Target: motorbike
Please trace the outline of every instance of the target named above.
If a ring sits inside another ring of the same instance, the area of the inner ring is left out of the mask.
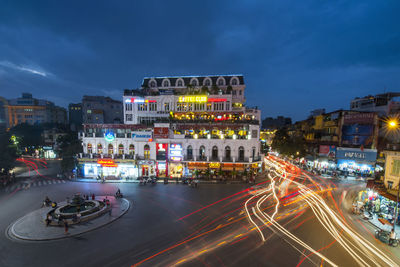
[[[116,198],[123,198],[123,194],[121,192],[117,192],[115,195]]]

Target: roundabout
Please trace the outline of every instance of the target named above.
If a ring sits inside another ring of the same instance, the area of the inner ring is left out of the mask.
[[[90,200],[82,198],[79,194],[75,194],[74,198],[70,201],[66,201],[58,203],[57,207],[45,207],[31,212],[17,220],[8,227],[6,231],[6,235],[13,239],[31,241],[46,241],[66,238],[83,234],[109,224],[119,218],[127,212],[130,206],[130,202],[123,198],[116,198],[112,196],[98,196]],[[64,232],[64,226],[66,222],[68,225],[68,232]]]

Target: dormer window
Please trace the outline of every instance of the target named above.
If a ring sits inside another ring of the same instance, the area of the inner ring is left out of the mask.
[[[156,82],[155,81],[151,81],[150,83],[150,87],[153,87],[151,88],[156,87]]]
[[[169,81],[168,80],[164,80],[163,83],[163,87],[169,87],[170,85]]]
[[[182,80],[178,80],[177,85],[178,87],[182,87],[183,85],[183,84]]]
[[[238,85],[238,81],[235,77],[232,81],[232,85]]]
[[[221,78],[217,80],[219,81],[218,82],[217,85],[220,86],[224,86],[225,84],[224,80],[225,79]]]
[[[193,86],[197,86],[198,84],[197,85],[197,80],[193,80],[191,84]]]
[[[211,82],[210,79],[206,79],[204,83],[205,86],[211,86]]]

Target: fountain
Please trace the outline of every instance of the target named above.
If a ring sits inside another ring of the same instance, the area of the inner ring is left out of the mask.
[[[70,203],[57,207],[53,209],[48,212],[46,218],[50,215],[52,219],[49,225],[62,225],[62,221],[65,220],[70,224],[75,224],[87,221],[102,215],[103,214],[108,211],[112,207],[102,201],[94,200],[86,200],[79,194],[75,194]]]

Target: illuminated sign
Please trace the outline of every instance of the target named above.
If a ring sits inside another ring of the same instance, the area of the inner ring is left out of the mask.
[[[105,140],[109,142],[111,142],[115,140],[115,136],[113,132],[111,131],[107,131],[104,135]]]
[[[131,137],[132,135],[132,139],[139,141],[147,141],[152,138],[152,132],[146,131],[135,131],[137,132],[132,132]]]
[[[220,168],[220,163],[218,162],[212,162],[214,163],[210,163],[209,166],[211,168]]]
[[[228,100],[225,98],[208,98],[208,102],[225,102]]]
[[[143,98],[129,98],[125,100],[125,103],[155,103],[158,101],[154,100],[147,100],[146,98],[146,100]]]
[[[189,102],[202,103],[207,102],[207,96],[179,96],[178,101],[179,102]]]
[[[169,153],[169,157],[171,161],[182,161],[183,157],[183,152],[182,145],[180,144],[170,144]]]
[[[117,167],[117,164],[113,161],[115,160],[107,159],[98,159],[97,163],[104,167]]]

